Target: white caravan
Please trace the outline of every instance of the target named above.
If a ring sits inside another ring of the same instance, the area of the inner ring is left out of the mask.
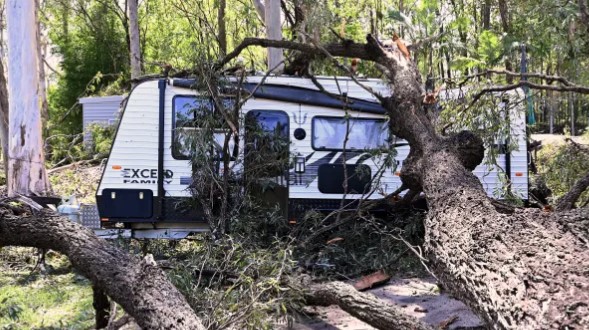
[[[310,79],[278,76],[265,78],[254,76],[248,78],[242,88],[254,94],[240,109],[244,118],[254,120],[265,129],[277,132],[287,139],[290,164],[281,179],[273,199],[284,209],[290,220],[308,209],[332,210],[339,208],[341,200],[378,199],[396,190],[401,184],[398,174],[409,151],[409,146],[404,141],[389,137],[385,111],[371,94],[348,78],[317,78],[321,85],[331,93],[348,96],[346,102],[320,91]],[[192,87],[194,79],[160,79],[140,83],[131,92],[125,106],[108,160],[96,194],[99,217],[103,228],[116,223],[124,223],[126,228],[134,229],[199,231],[209,229],[200,210],[180,211],[176,206],[179,201],[189,197],[192,172],[190,162],[179,144],[178,131],[187,127],[181,119],[191,115],[187,108],[202,107],[203,100]],[[512,141],[517,141],[518,150],[498,155],[498,161],[511,179],[511,189],[524,199],[528,197],[528,161],[524,112],[512,113]],[[502,188],[498,170],[481,164],[473,171],[480,179],[489,195]],[[395,144],[397,168],[383,168],[383,156],[368,152],[384,144]],[[384,95],[390,94],[388,86],[379,79],[360,79],[363,84]],[[241,155],[256,151],[247,150],[243,141],[237,141]],[[344,177],[348,177],[347,191],[344,191]],[[347,147],[344,155],[344,139]]]

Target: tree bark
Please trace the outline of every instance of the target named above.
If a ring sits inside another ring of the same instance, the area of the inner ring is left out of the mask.
[[[5,74],[3,62],[4,61],[0,60],[0,147],[2,150],[2,154],[3,168],[6,174],[8,173],[8,165],[9,143],[8,141],[9,137],[8,129],[9,131],[9,115],[8,96],[6,76]]]
[[[138,0],[127,0],[129,16],[129,22],[128,26],[129,32],[129,51],[130,57],[131,75],[131,79],[138,79],[141,75],[141,60],[140,37],[139,33],[138,12]]]
[[[205,329],[201,322],[182,295],[170,282],[166,275],[157,265],[151,256],[140,259],[123,251],[94,235],[93,231],[47,211],[40,216],[17,217],[2,213],[0,208],[0,247],[13,245],[52,249],[66,255],[77,270],[112,299],[122,306],[125,311],[133,317],[142,329]]]
[[[575,204],[583,192],[589,188],[589,172],[584,177],[578,180],[569,192],[564,195],[557,203],[556,207],[556,211],[562,211],[569,210],[574,208]]]
[[[280,0],[265,0],[265,19],[267,35],[267,38],[271,40],[282,40],[281,14]],[[283,50],[280,48],[272,48],[268,48],[268,69],[277,72],[282,72],[284,68],[284,65],[280,63],[283,61]]]
[[[227,38],[226,31],[225,16],[226,4],[226,0],[219,0],[218,17],[218,33],[219,47],[221,56],[225,56],[227,53]]]
[[[44,195],[50,192],[50,187],[44,165],[45,158],[43,149],[42,132],[42,122],[39,108],[40,104],[39,94],[40,84],[38,71],[39,63],[37,41],[37,25],[35,12],[36,8],[35,0],[10,0],[6,4],[8,40],[8,75],[10,80],[9,105],[9,165],[7,174],[8,182],[8,195]]]
[[[383,301],[371,294],[359,292],[352,286],[341,282],[330,282],[328,283],[312,285],[305,293],[305,297],[308,303],[322,306],[337,305],[343,310],[347,312],[351,315],[376,328],[385,330],[390,329],[434,330],[432,327],[414,318],[407,315],[396,306]]]
[[[38,18],[38,12],[40,9],[40,0],[35,0],[36,3],[35,18],[37,26],[37,56],[38,60],[39,88],[38,94],[40,99],[40,108],[42,123],[43,131],[45,130],[49,116],[48,111],[47,88],[45,69],[45,62],[44,64],[45,54],[42,33],[41,28],[41,24]]]

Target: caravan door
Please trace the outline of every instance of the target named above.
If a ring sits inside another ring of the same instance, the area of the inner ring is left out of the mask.
[[[288,212],[288,198],[289,194],[288,177],[290,160],[289,147],[289,115],[283,111],[271,110],[249,110],[245,116],[245,137],[244,162],[246,189],[270,207],[277,206],[286,219]]]

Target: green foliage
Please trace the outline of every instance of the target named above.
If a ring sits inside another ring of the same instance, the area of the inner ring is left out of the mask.
[[[60,134],[52,135],[46,139],[46,148],[47,152],[46,157],[47,161],[53,164],[66,164],[87,158],[88,154],[83,145],[83,133],[73,134],[74,135]]]
[[[483,62],[489,66],[493,66],[497,61],[500,57],[502,50],[502,45],[499,37],[494,33],[490,31],[486,30],[480,34],[478,39],[479,45],[478,53],[479,57]]]
[[[108,155],[110,151],[113,141],[116,129],[116,125],[111,125],[93,124],[88,127],[92,137],[92,154],[104,155]]]
[[[92,291],[88,281],[76,274],[72,273],[67,259],[60,255],[50,252],[47,257],[47,263],[48,275],[41,275],[31,272],[35,264],[34,249],[24,248],[3,247],[0,251],[0,329],[88,329],[94,325],[94,315],[92,307]]]
[[[308,269],[312,270],[315,276],[330,278],[355,278],[382,269],[391,274],[423,274],[424,270],[415,256],[403,241],[415,245],[421,245],[424,234],[423,222],[425,217],[425,212],[415,211],[411,212],[399,212],[379,218],[365,212],[355,215],[353,219],[345,224],[317,237],[308,243],[304,240],[329,222],[325,222],[325,214],[309,212],[295,232],[300,241],[299,247],[295,252],[296,258]],[[350,215],[342,212],[342,218]]]
[[[171,278],[177,287],[187,296],[192,307],[199,312],[206,326],[213,329],[237,328],[242,329],[273,329],[276,323],[290,320],[293,312],[299,309],[303,304],[302,294],[288,283],[287,276],[294,273],[296,263],[292,257],[292,247],[287,243],[276,241],[267,248],[258,248],[241,242],[251,240],[247,237],[225,237],[221,240],[213,241],[207,239],[191,245],[190,249],[185,249],[184,259],[172,273]]]
[[[47,2],[44,10],[47,14],[45,23],[49,29],[49,36],[54,46],[53,51],[61,56],[60,66],[62,73],[58,78],[57,84],[49,89],[49,122],[50,135],[61,134],[69,135],[81,132],[81,108],[77,103],[78,98],[90,94],[95,94],[107,86],[128,70],[128,48],[125,38],[125,31],[121,24],[117,15],[106,2],[79,0]]]

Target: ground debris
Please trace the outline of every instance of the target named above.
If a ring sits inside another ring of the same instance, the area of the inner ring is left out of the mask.
[[[441,330],[445,330],[453,323],[460,318],[456,315],[452,315],[451,317],[443,321],[438,324],[438,328]]]
[[[373,273],[369,275],[363,277],[359,280],[353,285],[356,290],[361,291],[376,287],[376,286],[384,284],[390,280],[391,276],[387,275],[382,269],[378,271]]]

